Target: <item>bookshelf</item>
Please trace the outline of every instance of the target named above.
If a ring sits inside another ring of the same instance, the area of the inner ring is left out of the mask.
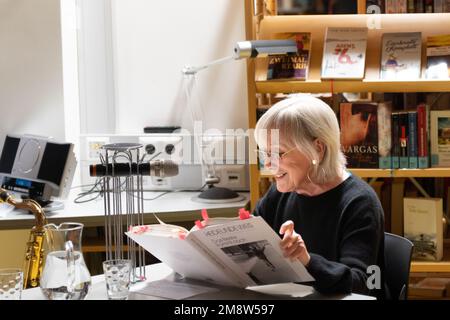
[[[381,37],[384,32],[403,32],[420,31],[422,35],[422,43],[426,43],[426,36],[449,33],[450,27],[450,13],[381,14],[377,15],[365,15],[365,0],[358,0],[358,14],[328,15],[299,15],[277,16],[273,1],[266,2],[262,0],[245,0],[246,21],[246,36],[248,40],[257,39],[271,39],[275,33],[288,32],[311,32],[312,43],[308,79],[304,81],[266,81],[267,59],[247,60],[247,82],[249,128],[254,128],[257,120],[256,115],[257,107],[256,94],[300,93],[298,92],[317,93],[366,92],[450,92],[450,80],[431,80],[423,78],[425,73],[426,48],[422,45],[422,78],[403,81],[385,81],[379,79],[379,71],[381,55]],[[365,78],[362,80],[322,80],[320,76],[325,32],[327,27],[369,27],[368,35]],[[348,169],[354,174],[362,178],[435,178],[450,177],[450,168],[428,168],[426,169]],[[442,262],[412,262],[411,272],[445,272],[450,274],[450,257],[447,253]],[[260,174],[257,164],[250,164],[251,209],[253,209],[260,196],[260,184],[261,178],[270,178],[270,175]],[[253,144],[252,150],[257,148]]]

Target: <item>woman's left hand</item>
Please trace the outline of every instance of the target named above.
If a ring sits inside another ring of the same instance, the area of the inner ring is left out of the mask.
[[[280,234],[284,236],[280,244],[285,256],[293,261],[297,259],[305,266],[309,265],[310,257],[305,244],[302,238],[299,234],[295,232],[294,227],[293,221],[289,220],[282,224],[280,230]]]

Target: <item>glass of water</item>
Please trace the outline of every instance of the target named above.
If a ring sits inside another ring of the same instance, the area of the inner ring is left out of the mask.
[[[23,284],[23,273],[21,269],[13,268],[6,268],[4,269],[0,269],[0,300],[19,300],[21,299]]]
[[[132,268],[131,260],[125,259],[114,259],[112,260],[108,260],[103,262],[103,267],[107,291],[108,299],[113,300],[124,300],[128,299],[129,288],[130,284],[130,276]]]

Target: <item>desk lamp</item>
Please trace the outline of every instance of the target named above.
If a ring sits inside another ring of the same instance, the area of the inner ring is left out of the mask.
[[[256,40],[254,41],[245,41],[237,42],[234,48],[234,54],[230,56],[222,58],[200,66],[186,66],[182,69],[182,73],[188,78],[195,79],[196,74],[200,71],[215,65],[221,64],[233,60],[238,60],[248,58],[264,57],[271,55],[298,54],[296,41],[292,40]],[[207,203],[223,203],[240,201],[244,198],[236,192],[230,189],[221,187],[217,187],[214,185],[220,182],[220,178],[215,173],[214,166],[205,163],[205,156],[203,152],[203,138],[201,142],[196,139],[196,143],[199,150],[199,154],[201,158],[203,169],[206,164],[206,172],[205,185],[209,187],[192,200]],[[194,123],[194,125],[196,120],[195,113],[189,102],[191,98],[189,92],[187,92],[188,104],[190,108]],[[199,112],[202,112],[201,107]]]

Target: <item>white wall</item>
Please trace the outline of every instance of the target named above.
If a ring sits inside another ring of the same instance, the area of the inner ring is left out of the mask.
[[[61,40],[60,21],[60,0],[0,0],[0,150],[3,146],[6,133],[13,133],[22,134],[27,133],[51,136],[59,140],[64,139],[64,117]]]
[[[115,112],[114,99],[113,56],[112,43],[111,0],[77,0],[78,10],[78,53],[79,71],[80,123],[80,131],[83,133],[115,133]]]
[[[191,117],[187,106],[183,86],[181,70],[186,65],[201,65],[232,54],[235,42],[245,40],[244,1],[240,0],[151,1],[145,0],[112,0],[113,26],[113,48],[115,80],[116,130],[120,133],[141,133],[144,126],[171,125],[180,125],[192,131]],[[205,121],[203,129],[216,128],[222,130],[229,128],[248,128],[245,59],[217,66],[201,71],[197,76],[197,92],[204,110]]]

